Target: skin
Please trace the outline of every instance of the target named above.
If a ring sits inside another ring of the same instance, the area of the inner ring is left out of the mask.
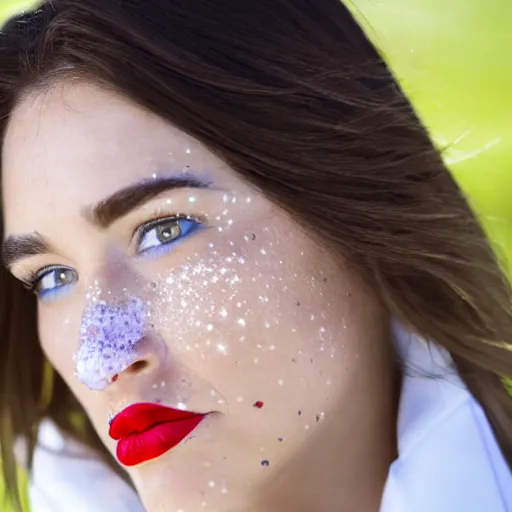
[[[208,149],[157,116],[93,85],[60,83],[46,92],[27,95],[13,112],[5,138],[2,159],[6,236],[38,232],[51,243],[51,252],[22,259],[10,268],[15,276],[24,281],[46,265],[61,265],[77,273],[78,279],[39,300],[38,322],[41,344],[49,360],[81,402],[108,450],[115,454],[116,443],[108,435],[108,416],[137,401],[157,402],[201,413],[214,412],[196,430],[193,437],[158,459],[127,469],[148,512],[209,510],[219,512],[296,510],[377,511],[389,464],[395,455],[396,402],[388,319],[369,287],[353,272],[319,246],[301,226],[219,160]],[[146,331],[137,346],[137,365],[126,365],[115,382],[93,390],[76,377],[76,357],[90,340],[79,329],[90,324],[90,310],[100,300],[119,311],[130,297],[145,304]],[[157,180],[185,173],[212,183],[210,190],[182,189],[165,192],[104,228],[93,224],[88,213],[95,204],[123,188],[143,180]],[[209,226],[174,244],[140,254],[136,232],[141,225],[177,214],[199,217]],[[44,279],[44,286],[55,286],[52,275]]]

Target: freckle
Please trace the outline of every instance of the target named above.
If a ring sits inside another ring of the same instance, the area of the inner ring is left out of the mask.
[[[323,279],[324,282],[327,282],[327,278],[325,276]]]
[[[282,436],[281,438],[280,436],[278,439],[279,442],[282,442],[283,440]]]
[[[261,464],[263,467],[268,467],[270,464],[269,460],[263,460],[262,459]]]
[[[292,357],[292,362],[295,363],[297,363],[297,359],[293,358]]]

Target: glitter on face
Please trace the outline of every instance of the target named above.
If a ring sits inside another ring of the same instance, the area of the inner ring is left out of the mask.
[[[119,374],[135,362],[136,358],[135,348],[137,343],[144,337],[144,330],[145,310],[141,300],[133,298],[128,300],[126,304],[119,306],[112,306],[103,301],[94,302],[87,307],[83,315],[80,331],[80,343],[78,351],[74,357],[76,377],[91,390],[103,390]]]

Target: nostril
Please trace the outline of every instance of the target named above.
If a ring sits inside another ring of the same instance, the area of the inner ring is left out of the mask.
[[[133,373],[137,373],[145,369],[149,364],[147,361],[141,360],[142,361],[137,361],[132,364],[128,369],[128,371]]]

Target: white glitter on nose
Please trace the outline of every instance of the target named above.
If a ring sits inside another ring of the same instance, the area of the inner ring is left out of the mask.
[[[84,312],[80,333],[80,346],[74,357],[76,377],[89,388],[95,390],[105,389],[115,375],[119,374],[135,362],[135,346],[144,337],[145,310],[143,302],[138,299],[130,299],[127,303],[121,306],[111,306],[104,301],[93,302]]]

